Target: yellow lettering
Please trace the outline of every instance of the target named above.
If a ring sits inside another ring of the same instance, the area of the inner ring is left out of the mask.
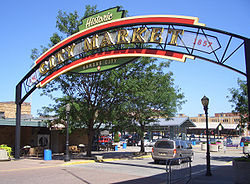
[[[117,40],[117,44],[125,44],[130,42],[127,40],[128,33],[128,30],[124,29],[118,31]]]
[[[87,37],[84,41],[84,50],[85,52],[98,48],[98,35],[94,35],[91,40],[88,38]]]
[[[147,29],[146,27],[142,27],[138,28],[133,28],[133,30],[132,41],[130,42],[139,43],[144,43],[145,41],[145,40],[142,35]]]
[[[74,55],[73,50],[74,52],[75,43],[73,43],[73,44],[66,47],[65,50],[66,50],[68,55],[68,59],[72,58]]]
[[[55,56],[52,55],[49,59],[49,67],[50,69],[54,68],[57,64],[56,65],[56,60]]]
[[[112,39],[109,33],[107,32],[106,31],[103,37],[102,41],[100,45],[100,47],[104,47],[113,45],[114,43],[112,40]]]
[[[56,56],[58,63],[59,64],[65,61],[64,56],[63,58],[63,53],[64,55],[65,51],[63,48],[61,51],[57,52],[55,56]]]
[[[161,43],[162,39],[162,35],[164,28],[152,28],[151,37],[149,42],[154,43]]]
[[[170,42],[167,44],[172,45],[178,46],[177,45],[177,39],[180,33],[182,36],[184,32],[184,30],[181,30],[169,29],[168,32],[169,33],[171,34],[172,32],[172,34]]]
[[[48,61],[46,61],[42,63],[39,68],[39,72],[42,74],[46,74],[49,69],[48,66]]]

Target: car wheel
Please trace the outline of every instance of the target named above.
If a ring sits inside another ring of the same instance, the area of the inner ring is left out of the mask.
[[[159,160],[154,160],[155,165],[156,164],[159,164]]]
[[[193,154],[190,158],[190,159],[192,163],[194,159],[194,155]]]
[[[180,158],[176,160],[176,164],[179,165],[181,165],[182,161],[181,156]]]
[[[170,160],[166,160],[166,165],[169,165],[170,164]]]

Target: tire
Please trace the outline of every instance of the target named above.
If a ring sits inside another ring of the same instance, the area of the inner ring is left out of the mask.
[[[154,160],[155,165],[156,164],[159,164],[159,160]]]
[[[193,154],[190,158],[190,159],[192,163],[194,159],[194,155]]]
[[[182,161],[181,159],[178,159],[176,162],[177,165],[181,165]]]
[[[169,162],[171,161],[167,160],[165,161],[166,165],[169,165],[171,163]]]

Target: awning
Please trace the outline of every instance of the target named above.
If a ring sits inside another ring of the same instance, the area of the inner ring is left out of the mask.
[[[221,124],[223,129],[232,129],[230,130],[237,129],[235,128],[239,125],[237,124],[222,124],[218,122],[208,122],[208,129],[217,129],[220,124]],[[188,129],[206,129],[206,123],[193,123],[197,126],[195,127],[191,127]]]
[[[195,127],[190,127],[190,129],[206,129],[206,123],[193,123],[197,126]],[[208,122],[208,129],[216,129],[220,123],[218,122],[214,123],[216,122]]]
[[[193,127],[196,125],[187,117],[175,117],[173,118],[169,118],[171,119],[167,120],[164,118],[160,118],[155,121],[157,122],[150,123],[150,126],[154,126],[167,127],[175,126],[184,127]]]
[[[233,130],[237,128],[238,124],[221,124],[224,130],[225,129],[229,129]]]

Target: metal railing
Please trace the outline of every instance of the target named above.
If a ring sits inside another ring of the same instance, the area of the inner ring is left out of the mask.
[[[183,183],[187,184],[191,182],[191,158],[189,157],[180,157],[182,158],[178,158],[168,159],[166,162],[167,182],[167,184],[181,183],[185,184]]]

